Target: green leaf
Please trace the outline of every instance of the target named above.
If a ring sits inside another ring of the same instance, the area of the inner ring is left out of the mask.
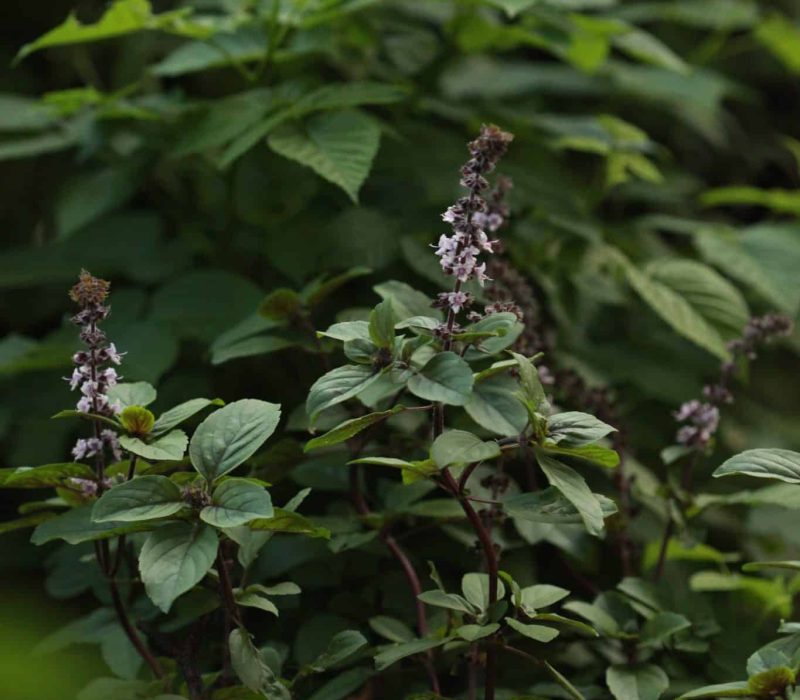
[[[309,519],[302,515],[282,508],[274,508],[274,515],[270,518],[258,519],[249,521],[247,525],[252,530],[257,531],[280,532],[302,534],[312,537],[330,539],[330,532],[325,528],[315,526]]]
[[[548,438],[557,444],[566,447],[580,447],[596,442],[612,432],[617,432],[615,428],[589,414],[572,411],[560,413],[549,417],[547,422],[548,430]]]
[[[130,406],[139,406],[146,407],[157,399],[157,393],[154,387],[150,384],[146,382],[136,382],[134,383],[120,383],[108,389],[107,394],[111,404],[118,402],[123,409]]]
[[[462,578],[462,592],[467,601],[478,609],[484,611],[490,607],[489,592],[490,583],[488,574],[482,573],[467,573]],[[497,583],[497,595],[496,600],[502,599],[505,595],[505,588],[503,582],[498,580]]]
[[[358,202],[358,193],[367,176],[379,147],[380,128],[372,118],[356,111],[327,112],[311,118],[304,127],[296,124],[284,126],[270,134],[268,141],[270,148],[281,155],[311,168],[325,179],[342,188],[354,202]]]
[[[615,665],[608,668],[606,672],[606,681],[611,692],[617,700],[658,700],[669,686],[669,679],[662,669],[652,664],[642,664],[634,666]]]
[[[447,351],[438,353],[432,357],[429,361],[408,380],[408,391],[421,398],[451,405],[464,406],[470,397],[474,380],[472,372],[468,364],[454,352]]]
[[[491,623],[486,625],[469,624],[458,627],[455,631],[456,635],[469,642],[474,642],[492,635],[499,630],[500,626],[498,623]]]
[[[537,370],[530,359],[518,353],[512,351],[510,353],[516,361],[519,374],[520,386],[522,390],[521,395],[530,412],[536,413],[547,404],[546,395],[539,378]]]
[[[200,518],[205,522],[217,528],[237,527],[257,518],[269,518],[273,516],[273,509],[270,494],[265,488],[245,479],[228,478],[217,485],[212,495],[212,505],[204,507],[200,513]]]
[[[328,372],[319,378],[311,387],[306,402],[306,410],[312,425],[322,411],[352,398],[372,384],[381,374],[374,373],[371,367],[355,365],[344,365]]]
[[[468,415],[479,425],[485,429],[502,436],[517,436],[521,434],[528,422],[528,414],[515,395],[519,388],[517,384],[511,377],[498,375],[483,378],[477,375],[474,386],[469,399],[464,408]],[[512,365],[517,365],[513,360]]]
[[[610,636],[617,636],[620,632],[619,626],[615,619],[603,608],[598,605],[588,603],[581,601],[571,601],[562,606],[567,610],[571,611],[590,622],[592,626],[604,634]]]
[[[130,481],[114,486],[103,494],[94,505],[92,513],[92,521],[99,523],[112,521],[129,522],[167,517],[176,513],[186,506],[180,488],[167,477],[158,475],[149,475],[135,478]]]
[[[513,629],[524,636],[542,643],[548,643],[557,637],[559,633],[558,630],[546,626],[533,624],[525,624],[513,618],[505,618],[506,624]]]
[[[520,589],[521,604],[525,612],[531,616],[539,609],[551,606],[569,595],[569,591],[560,587],[548,584],[538,584]]]
[[[590,490],[585,481],[579,474],[569,467],[553,459],[541,451],[537,451],[536,454],[538,462],[550,484],[559,490],[567,500],[571,502],[579,512],[584,525],[591,534],[598,536],[603,532],[603,511],[598,501]]]
[[[305,452],[342,443],[358,434],[367,428],[405,410],[404,406],[396,406],[389,410],[372,413],[345,421],[326,433],[307,442],[304,448]]]
[[[447,593],[441,590],[437,589],[421,593],[416,597],[425,604],[433,606],[465,613],[473,616],[479,613],[482,608],[474,605],[460,595],[456,594]]]
[[[635,59],[658,66],[677,73],[685,74],[689,72],[690,68],[683,59],[653,35],[640,29],[633,29],[622,34],[618,34],[612,37],[612,41],[615,47]]]
[[[145,436],[151,433],[155,422],[155,417],[153,413],[144,407],[138,406],[127,406],[119,415],[119,421],[123,428],[130,434],[138,436]]]
[[[166,411],[159,416],[154,425],[152,431],[154,435],[162,434],[168,431],[192,417],[207,407],[212,405],[217,406],[223,406],[224,402],[220,399],[215,399],[211,400],[203,398],[197,398],[189,400],[174,407]]]
[[[310,665],[311,670],[320,673],[325,671],[345,661],[367,646],[369,641],[359,632],[354,630],[346,630],[336,634],[329,643],[325,651],[316,658]]]
[[[95,472],[85,464],[77,463],[58,463],[44,465],[37,467],[25,467],[0,469],[0,488],[35,489],[59,486],[66,480],[73,478],[95,480]]]
[[[167,613],[175,600],[182,594],[188,591],[201,581],[213,564],[217,554],[218,540],[214,529],[200,523],[176,522],[163,526],[151,533],[142,548],[139,558],[139,567],[142,581],[148,596],[158,608]]]
[[[15,60],[18,61],[38,50],[51,47],[103,40],[144,30],[159,30],[189,36],[203,37],[209,31],[187,21],[190,10],[184,9],[154,15],[149,0],[116,0],[95,24],[81,24],[73,13],[69,15],[63,23],[32,42],[25,45],[19,50]]]
[[[800,561],[793,560],[791,561],[770,561],[750,562],[743,565],[742,570],[748,572],[762,570],[768,568],[776,568],[800,571]]]
[[[376,670],[381,671],[399,661],[410,656],[425,652],[436,647],[442,646],[452,640],[451,636],[438,639],[419,639],[395,645],[385,649],[376,655],[374,659]]]
[[[208,416],[196,429],[189,446],[189,455],[194,468],[210,482],[231,471],[250,458],[273,433],[280,419],[281,410],[279,405],[255,399],[244,399],[229,404]]]
[[[689,301],[667,285],[637,270],[635,266],[626,261],[624,267],[627,278],[633,288],[656,313],[678,333],[723,360],[727,360],[729,355],[722,338],[714,328]]]
[[[369,324],[367,321],[347,321],[334,324],[324,331],[317,332],[320,337],[328,337],[345,342],[356,340],[361,340],[370,341]]]
[[[580,447],[566,447],[551,445],[547,443],[541,446],[542,450],[549,454],[557,456],[569,457],[605,467],[609,468],[613,468],[619,465],[620,461],[620,457],[618,453],[612,449],[597,445],[587,445]]]
[[[500,446],[494,441],[483,441],[471,433],[459,430],[450,430],[437,437],[430,450],[431,457],[439,468],[443,468],[454,465],[470,463],[493,459],[501,454]]]
[[[237,675],[247,688],[271,700],[291,700],[291,694],[278,680],[271,669],[265,662],[261,653],[254,645],[249,634],[246,629],[239,627],[231,632],[228,640],[232,667]]]
[[[645,647],[654,646],[661,644],[675,634],[683,630],[688,629],[691,625],[690,621],[682,615],[671,612],[660,612],[646,621],[641,630],[640,635],[640,644]]]
[[[0,522],[0,534],[4,534],[13,531],[35,527],[57,516],[54,512],[43,511],[30,514],[23,517],[12,520],[8,520]]]
[[[752,697],[747,681],[738,681],[726,683],[711,685],[687,692],[680,696],[677,700],[688,700],[711,699],[731,697]]]
[[[599,633],[592,627],[582,622],[553,613],[539,613],[532,617],[536,621],[543,621],[566,626],[573,628],[591,637],[600,637]]]
[[[150,461],[174,461],[181,460],[185,454],[188,441],[186,434],[180,430],[176,429],[148,443],[139,438],[126,435],[119,435],[120,446],[129,452]]]
[[[342,672],[326,683],[310,696],[307,700],[341,700],[344,698],[349,697],[358,690],[363,687],[366,682],[373,674],[373,670],[362,667],[355,667]]]
[[[776,12],[770,12],[766,18],[762,19],[757,28],[755,34],[756,38],[791,72],[796,74],[800,73],[800,30],[797,25],[786,17]]]
[[[380,303],[371,311],[369,319],[369,333],[371,341],[376,347],[389,349],[393,346],[395,339],[395,334],[394,332],[396,320],[392,304],[389,300],[385,300]]]
[[[372,274],[372,269],[364,266],[355,266],[342,273],[333,276],[323,275],[313,280],[302,289],[300,294],[305,303],[309,308],[313,308],[319,304],[342,287],[352,280]]]
[[[586,700],[582,693],[579,692],[569,680],[547,661],[543,661],[545,668],[551,676],[566,692],[572,700]]]
[[[735,336],[740,335],[750,316],[748,306],[740,292],[728,281],[711,268],[697,261],[677,259],[656,260],[647,266],[647,272],[655,279],[666,285],[682,297],[711,324],[726,335]]]
[[[552,486],[536,492],[523,493],[504,499],[503,508],[507,515],[513,518],[531,522],[562,524],[578,524],[583,522],[581,512],[556,488]],[[602,512],[604,518],[611,516],[618,511],[616,504],[611,500],[599,494],[592,494]]]
[[[382,615],[378,615],[369,619],[369,624],[372,629],[382,637],[390,641],[400,643],[409,641],[413,639],[414,635],[411,629],[403,622],[397,619]]]
[[[432,300],[426,295],[404,282],[393,280],[389,280],[373,287],[374,291],[383,299],[391,302],[396,317],[401,321],[414,317],[431,317],[441,320],[441,314],[438,310],[431,308]]]
[[[92,504],[72,509],[44,522],[37,527],[32,534],[31,541],[34,545],[41,545],[54,540],[61,539],[73,545],[85,542],[112,538],[120,535],[152,529],[152,523],[130,523],[118,522],[96,523],[92,522]]]
[[[727,460],[713,472],[712,476],[719,477],[734,475],[746,475],[754,477],[778,480],[783,482],[800,484],[800,453],[782,449],[753,449],[741,453]]]
[[[289,321],[294,317],[302,310],[303,304],[302,300],[299,294],[292,289],[284,288],[272,290],[261,303],[258,308],[258,314],[266,319],[274,321]]]

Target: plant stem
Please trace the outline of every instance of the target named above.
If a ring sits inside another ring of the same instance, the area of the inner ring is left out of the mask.
[[[162,679],[166,676],[163,668],[158,660],[150,651],[145,644],[132,624],[127,614],[115,579],[110,576],[109,584],[113,605],[118,619],[124,630],[126,635],[136,650],[157,678]]]

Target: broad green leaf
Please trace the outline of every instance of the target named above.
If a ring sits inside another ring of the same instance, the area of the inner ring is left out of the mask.
[[[435,589],[436,590],[426,591],[417,596],[418,599],[428,605],[465,613],[469,615],[475,615],[480,612],[481,608],[474,605],[460,595],[456,594],[447,593],[441,590]]]
[[[536,621],[544,621],[573,628],[591,637],[600,637],[599,633],[592,627],[582,622],[553,613],[540,613],[535,615],[532,619]]]
[[[498,457],[501,453],[498,443],[491,441],[483,441],[471,433],[460,430],[451,430],[442,434],[434,441],[430,451],[431,457],[439,468],[488,460]]]
[[[718,698],[737,697],[752,697],[747,681],[739,681],[726,683],[711,685],[687,692],[680,696],[678,700],[693,700],[706,699],[710,700]]]
[[[546,643],[551,641],[559,635],[559,631],[555,629],[543,625],[527,624],[521,622],[513,618],[506,618],[505,621],[508,626],[524,636],[541,643]]]
[[[462,578],[461,586],[464,596],[472,605],[481,610],[487,610],[490,604],[489,595],[489,588],[490,586],[488,574],[482,573],[467,573]],[[501,600],[505,595],[505,588],[503,582],[499,580],[497,582],[497,595],[495,600]]]
[[[245,591],[235,591],[235,598],[237,605],[259,609],[278,617],[279,613],[278,609],[275,604],[266,597],[255,592],[247,590]]]
[[[372,343],[379,348],[390,348],[394,345],[395,335],[394,331],[396,319],[392,304],[390,300],[385,300],[380,303],[371,311],[369,319],[369,333]]]
[[[548,439],[563,447],[581,447],[598,441],[612,432],[617,432],[615,428],[589,414],[572,411],[560,413],[549,417],[547,422],[548,430]]]
[[[383,299],[390,301],[396,316],[401,322],[413,317],[431,317],[441,321],[442,316],[441,312],[431,307],[432,300],[426,295],[404,282],[393,280],[389,280],[373,287],[374,291]]]
[[[325,671],[348,659],[363,649],[368,645],[368,641],[360,632],[353,630],[346,630],[336,634],[331,640],[324,652],[317,657],[309,666],[314,671],[320,673]]]
[[[374,658],[375,666],[376,670],[380,671],[407,657],[424,652],[437,647],[442,646],[452,640],[451,636],[438,639],[419,639],[395,645],[385,649],[379,653]]]
[[[410,641],[414,638],[413,632],[405,623],[400,620],[383,615],[378,615],[369,619],[369,625],[377,634],[390,641],[400,643]]]
[[[215,399],[211,400],[203,398],[198,398],[189,400],[174,407],[166,411],[160,415],[153,426],[152,433],[156,435],[165,433],[209,406],[221,406],[225,403],[220,399]]]
[[[659,667],[652,664],[640,664],[635,666],[616,665],[609,667],[606,672],[606,681],[611,692],[616,700],[658,700],[669,686],[669,679],[666,673]]]
[[[99,523],[113,521],[130,522],[167,517],[178,512],[186,506],[180,488],[167,477],[158,475],[145,475],[115,486],[103,494],[94,505],[92,513],[92,521]]]
[[[73,545],[85,542],[107,539],[129,533],[149,530],[153,528],[153,523],[134,523],[116,522],[96,523],[92,521],[92,504],[87,504],[70,510],[46,521],[39,525],[32,534],[31,542],[36,545],[41,545],[54,540],[61,539]]]
[[[347,321],[345,322],[335,323],[323,332],[321,331],[317,334],[322,337],[328,337],[345,342],[355,340],[361,340],[370,341],[369,324],[367,321]]]
[[[137,382],[133,383],[120,383],[108,389],[107,394],[111,403],[118,402],[123,409],[129,406],[147,406],[156,400],[157,393],[154,387],[150,384],[146,382]]]
[[[272,434],[277,426],[281,413],[280,405],[254,399],[245,399],[231,403],[209,415],[196,429],[189,446],[189,455],[194,468],[210,482],[234,469],[251,457]]]
[[[520,384],[522,391],[522,397],[531,411],[536,412],[543,408],[547,402],[545,393],[538,375],[538,372],[531,359],[527,358],[523,355],[512,351],[511,355],[516,360]]]
[[[458,627],[455,631],[456,635],[469,642],[474,642],[492,635],[499,630],[500,626],[498,623],[491,623],[486,625],[469,624]]]
[[[470,398],[464,407],[469,416],[479,425],[485,429],[502,436],[517,436],[521,434],[528,422],[528,414],[515,395],[519,388],[516,382],[509,376],[496,375],[485,378],[476,375],[476,379]],[[512,360],[510,364],[517,365]]]
[[[455,353],[449,351],[437,353],[407,381],[409,391],[420,398],[452,405],[464,406],[470,397],[474,380],[472,372],[468,364]]]
[[[739,291],[733,285],[711,268],[697,261],[680,259],[656,260],[647,266],[647,271],[651,276],[679,294],[714,327],[731,336],[740,335],[750,315],[747,304]]]
[[[152,67],[152,71],[156,76],[175,77],[215,68],[245,64],[263,59],[267,53],[267,40],[264,33],[246,27],[234,33],[220,32],[205,41],[194,41],[181,45]],[[236,131],[240,132],[253,123],[266,112],[266,107],[258,117],[251,116],[250,120]],[[235,133],[227,140],[239,134]]]
[[[371,367],[355,365],[344,365],[328,372],[319,378],[311,387],[306,402],[306,411],[312,425],[322,411],[352,398],[372,384],[381,374],[374,373]]]
[[[310,696],[307,700],[342,700],[350,696],[364,686],[367,681],[373,674],[373,670],[362,667],[355,667],[344,671],[338,674],[332,679],[326,683]]]
[[[285,126],[271,133],[268,139],[269,147],[280,155],[310,167],[322,177],[343,189],[356,204],[358,200],[358,193],[366,178],[378,149],[380,138],[380,128],[372,118],[355,111],[325,112],[310,118],[305,126],[294,124]]]
[[[55,513],[47,511],[40,511],[12,520],[7,520],[0,522],[0,534],[4,534],[13,531],[35,527],[57,516]]]
[[[774,448],[772,449],[754,449],[743,452],[727,460],[713,472],[712,476],[717,477],[736,475],[745,475],[760,478],[772,479],[784,482],[800,484],[800,453],[788,450]]]
[[[680,74],[685,74],[689,72],[690,68],[683,59],[665,44],[648,32],[634,28],[624,33],[613,36],[612,41],[615,47],[633,58],[643,62],[652,64]]]
[[[186,434],[182,430],[176,429],[155,439],[151,442],[146,442],[140,438],[127,435],[120,435],[119,440],[123,449],[147,460],[154,461],[174,461],[181,460],[185,454],[188,441]]]
[[[531,616],[539,609],[548,607],[568,596],[570,592],[563,588],[548,584],[537,584],[520,589],[520,593],[521,599],[521,603],[526,613]]]
[[[149,0],[116,0],[95,24],[83,24],[72,14],[60,25],[32,42],[25,45],[19,50],[16,58],[17,62],[36,51],[50,47],[97,41],[145,30],[158,30],[188,36],[205,37],[210,31],[192,23],[187,17],[191,10],[185,9],[156,14],[153,13]]]
[[[144,407],[138,406],[127,406],[119,415],[119,421],[122,426],[130,435],[141,436],[149,435],[152,431],[155,421],[155,417],[153,413]]]
[[[618,624],[614,618],[603,608],[598,605],[588,603],[581,601],[570,601],[563,605],[565,610],[568,610],[587,620],[591,625],[602,633],[609,636],[616,636],[621,632]]]
[[[599,536],[603,530],[603,511],[598,501],[590,490],[585,481],[578,473],[569,467],[553,459],[541,451],[537,451],[537,460],[550,484],[561,492],[566,499],[572,503],[579,512],[586,529],[595,536]]]
[[[689,301],[667,285],[641,272],[633,265],[626,261],[624,268],[628,279],[632,287],[655,312],[678,333],[721,359],[727,360],[729,354],[720,335],[713,327]]]
[[[204,507],[200,513],[200,518],[205,522],[217,528],[237,527],[257,518],[269,518],[273,516],[273,509],[270,494],[265,488],[245,479],[228,478],[217,485],[212,495],[212,505]]]
[[[598,445],[587,445],[580,447],[566,447],[547,444],[541,446],[542,450],[554,456],[568,457],[588,462],[609,468],[613,468],[619,465],[620,461],[620,456],[615,450]]]
[[[44,465],[37,467],[24,467],[0,469],[0,488],[35,489],[59,486],[66,480],[73,478],[95,480],[95,471],[85,464],[77,463],[58,463]]]
[[[274,515],[270,518],[261,518],[249,521],[246,526],[255,531],[278,532],[301,534],[311,537],[329,539],[331,533],[325,528],[315,526],[309,519],[302,515],[282,508],[274,508]]]
[[[562,524],[578,524],[583,522],[580,512],[554,485],[539,491],[519,494],[505,499],[503,503],[503,509],[509,517],[531,522]],[[616,513],[618,509],[615,503],[606,497],[599,494],[592,494],[601,510],[604,518],[608,517]]]
[[[142,548],[139,558],[139,570],[148,596],[158,608],[165,612],[169,611],[174,601],[201,581],[213,564],[217,555],[218,539],[214,529],[202,523],[177,522],[163,526],[151,533]]]
[[[405,410],[404,406],[397,406],[389,410],[372,413],[349,420],[342,423],[326,433],[307,442],[304,448],[304,452],[341,443],[353,437],[369,427]]]
[[[250,635],[246,629],[239,627],[231,632],[228,641],[230,653],[231,663],[236,674],[245,686],[254,692],[270,700],[291,700],[291,694],[280,682],[266,663],[262,655],[252,642]]]
[[[662,643],[678,632],[688,629],[691,625],[690,621],[682,615],[671,612],[660,612],[655,615],[646,621],[641,630],[640,635],[640,644],[643,646],[654,646]]]

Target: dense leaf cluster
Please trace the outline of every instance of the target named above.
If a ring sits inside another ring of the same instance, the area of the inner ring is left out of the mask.
[[[797,333],[785,333],[800,310],[800,133],[796,126],[800,17],[792,3],[748,0],[113,0],[107,3],[45,3],[10,20],[15,56],[0,101],[0,166],[4,171],[0,370],[1,496],[5,572],[31,565],[52,598],[74,601],[75,620],[39,642],[41,654],[94,644],[108,668],[77,696],[82,700],[538,699],[794,698],[800,665],[800,629],[796,617],[800,464]],[[83,267],[82,284],[103,296],[77,296],[81,344],[65,292]],[[73,371],[79,406],[61,378]]]

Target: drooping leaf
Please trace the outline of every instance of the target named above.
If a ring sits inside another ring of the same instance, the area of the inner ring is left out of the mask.
[[[152,523],[111,522],[99,523],[92,522],[92,504],[87,504],[70,510],[44,522],[35,529],[31,537],[31,542],[36,545],[41,545],[54,540],[61,539],[70,544],[75,545],[84,542],[109,539],[120,535],[152,529]]]
[[[396,406],[389,410],[372,413],[349,420],[342,423],[326,433],[307,442],[304,448],[306,452],[323,447],[326,447],[341,443],[353,437],[369,427],[405,410],[404,406]]]
[[[270,518],[252,520],[247,523],[248,527],[255,531],[278,532],[301,534],[311,537],[329,539],[330,531],[323,527],[315,526],[312,521],[300,514],[281,508],[274,508],[274,515]]]
[[[478,375],[468,402],[464,406],[466,412],[476,423],[485,429],[502,436],[516,436],[522,433],[528,421],[527,413],[515,395],[518,390],[518,385],[511,377],[499,375],[479,379]]]
[[[675,634],[690,627],[692,623],[685,617],[677,613],[669,612],[660,612],[646,621],[641,630],[640,635],[640,643],[644,646],[654,646],[662,643]]]
[[[237,675],[248,689],[270,700],[290,700],[291,696],[287,688],[281,684],[265,661],[262,655],[252,642],[250,635],[245,628],[238,627],[230,633],[228,641],[232,666]]]
[[[348,659],[363,649],[368,645],[368,641],[360,632],[353,630],[345,630],[337,634],[332,638],[324,652],[317,657],[310,665],[311,670],[319,673],[327,670]]]
[[[77,463],[58,463],[44,465],[36,467],[24,467],[0,469],[0,488],[34,489],[52,487],[61,485],[64,481],[73,478],[94,480],[95,472],[85,464]]]
[[[139,570],[148,596],[158,608],[167,613],[174,601],[201,581],[211,567],[217,555],[218,539],[214,529],[201,523],[176,522],[161,527],[153,532],[144,543],[139,558]]]
[[[503,509],[510,517],[526,521],[545,523],[577,524],[583,522],[580,512],[554,485],[539,491],[520,494],[505,499],[503,503]],[[616,504],[605,496],[598,494],[593,495],[605,519],[618,511]]]
[[[145,475],[117,485],[106,491],[94,505],[92,513],[92,521],[100,523],[113,521],[132,522],[172,516],[186,506],[180,488],[167,477],[158,475]]]
[[[585,481],[576,471],[550,457],[541,451],[537,451],[537,460],[551,485],[558,489],[566,499],[572,503],[579,512],[582,520],[588,531],[598,537],[603,531],[603,511],[598,501],[590,490]]]
[[[374,658],[375,666],[376,670],[380,671],[407,657],[424,652],[443,645],[451,641],[452,637],[444,637],[439,639],[419,639],[394,645],[378,653]]]
[[[352,398],[376,381],[381,374],[373,373],[371,367],[355,365],[344,365],[325,374],[316,381],[310,389],[306,403],[306,411],[312,424],[322,411]]]
[[[308,123],[302,127],[296,124],[284,126],[269,135],[268,144],[276,153],[310,167],[322,177],[343,189],[354,202],[358,202],[358,193],[367,176],[378,149],[380,138],[380,129],[373,119],[356,111],[327,112],[309,119]]]
[[[282,412],[279,405],[259,400],[243,399],[229,404],[208,416],[198,427],[192,437],[189,447],[189,455],[194,468],[210,482],[231,471],[251,457],[272,434],[277,426]]]
[[[513,618],[506,618],[505,622],[514,630],[526,637],[541,643],[546,643],[551,641],[559,635],[559,631],[550,627],[542,625],[523,623]]]
[[[598,441],[617,429],[588,414],[573,411],[556,414],[548,418],[548,438],[560,446],[569,447],[581,447]]]
[[[741,453],[727,460],[713,472],[712,476],[719,477],[740,474],[760,478],[772,479],[789,483],[800,483],[800,453],[782,449],[753,449]]]

